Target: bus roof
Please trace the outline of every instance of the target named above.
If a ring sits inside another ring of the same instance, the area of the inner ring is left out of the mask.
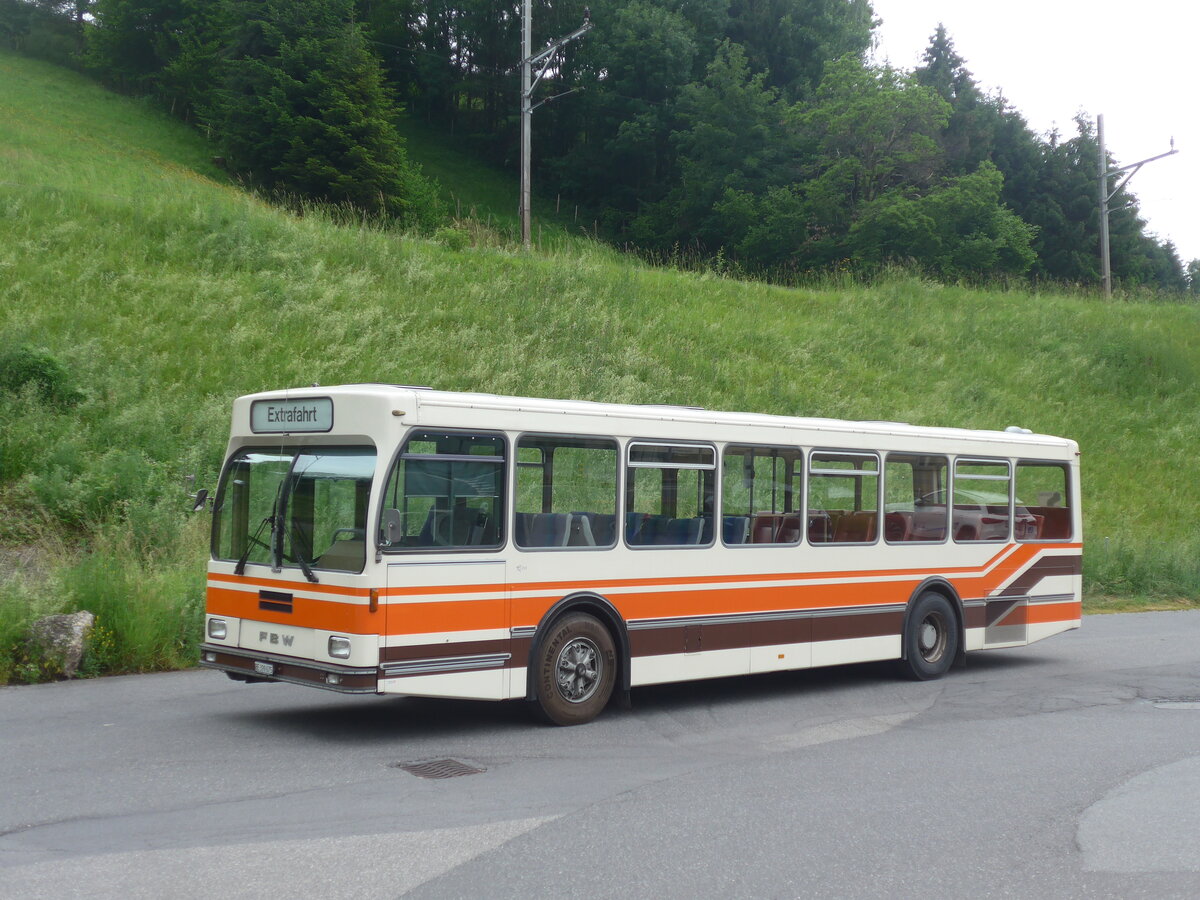
[[[256,393],[239,398],[239,405],[269,399],[296,399],[306,397],[354,398],[383,404],[391,401],[406,407],[415,404],[415,409],[405,409],[405,413],[432,412],[436,410],[471,410],[596,418],[627,421],[793,429],[819,432],[965,441],[978,440],[1024,446],[1053,447],[1064,453],[1077,453],[1077,443],[1066,438],[1034,433],[1011,426],[994,430],[922,426],[890,421],[862,421],[744,412],[714,411],[696,407],[659,404],[627,404],[443,391],[425,387],[376,383],[361,383],[335,386],[316,385]],[[611,421],[604,430],[616,430]]]

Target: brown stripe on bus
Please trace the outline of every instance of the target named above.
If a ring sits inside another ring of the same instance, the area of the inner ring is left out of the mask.
[[[1001,597],[1026,596],[1036,585],[1046,578],[1056,576],[1072,576],[1082,574],[1082,558],[1079,554],[1071,556],[1053,556],[1040,559],[1019,576],[1014,582],[1002,591]]]
[[[510,653],[512,657],[505,663],[504,668],[526,667],[532,638],[493,639],[492,640],[448,642],[381,648],[380,664],[413,660],[430,660],[501,653]]]

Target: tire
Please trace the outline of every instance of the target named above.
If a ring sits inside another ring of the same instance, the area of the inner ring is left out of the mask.
[[[582,724],[592,720],[603,710],[612,695],[617,668],[614,642],[608,630],[594,617],[581,613],[570,613],[555,621],[541,645],[536,660],[535,694],[541,713],[553,724],[566,726]]]
[[[930,680],[940,678],[949,670],[958,654],[959,644],[958,620],[952,603],[942,594],[927,590],[919,596],[911,608],[903,637],[903,657],[899,663],[903,674],[915,680]]]

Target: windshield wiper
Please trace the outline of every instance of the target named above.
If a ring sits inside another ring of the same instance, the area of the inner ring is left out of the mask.
[[[238,560],[234,571],[236,575],[243,575],[248,558],[255,545],[259,545],[270,551],[271,547],[266,543],[261,541],[259,537],[264,527],[268,522],[272,523],[271,533],[274,534],[273,514],[272,516],[264,517],[253,536],[247,541],[246,549]]]
[[[310,583],[318,583],[319,579],[313,572],[305,558],[303,541],[299,539],[303,536],[293,527],[286,530],[293,543],[293,548],[296,552],[294,558],[303,573]],[[309,554],[311,557],[311,548],[309,548]]]
[[[234,571],[236,575],[242,576],[250,554],[256,544],[267,549],[273,567],[276,557],[276,522],[281,492],[284,482],[281,480],[277,488],[270,515],[263,519],[253,535],[248,541],[244,552],[238,560]],[[263,529],[269,522],[271,526],[271,540],[269,545],[261,541],[259,537]]]
[[[309,582],[316,584],[319,580],[304,557],[305,553],[304,541],[300,539],[304,536],[298,532],[294,525],[288,527],[284,520],[287,516],[287,503],[285,499],[279,522],[281,536],[285,533],[292,541],[294,559]],[[283,483],[288,483],[288,493],[286,497],[290,498],[293,489],[307,470],[316,463],[319,457],[315,457],[307,464],[303,470],[297,471],[297,464],[302,457],[299,453],[293,461],[291,469],[288,474]],[[282,539],[278,545],[279,556],[282,561]],[[308,555],[312,555],[311,545],[308,549]]]

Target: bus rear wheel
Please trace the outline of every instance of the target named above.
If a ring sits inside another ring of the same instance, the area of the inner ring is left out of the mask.
[[[594,617],[581,613],[571,613],[556,621],[542,644],[536,660],[536,698],[541,712],[551,723],[559,725],[574,725],[586,723],[596,717],[607,704],[612,694],[617,669],[614,643],[608,630]]]
[[[911,609],[903,637],[903,657],[900,662],[902,673],[915,680],[929,680],[939,678],[947,672],[957,656],[959,636],[956,616],[952,605],[948,599],[940,593],[928,591],[919,596]]]

